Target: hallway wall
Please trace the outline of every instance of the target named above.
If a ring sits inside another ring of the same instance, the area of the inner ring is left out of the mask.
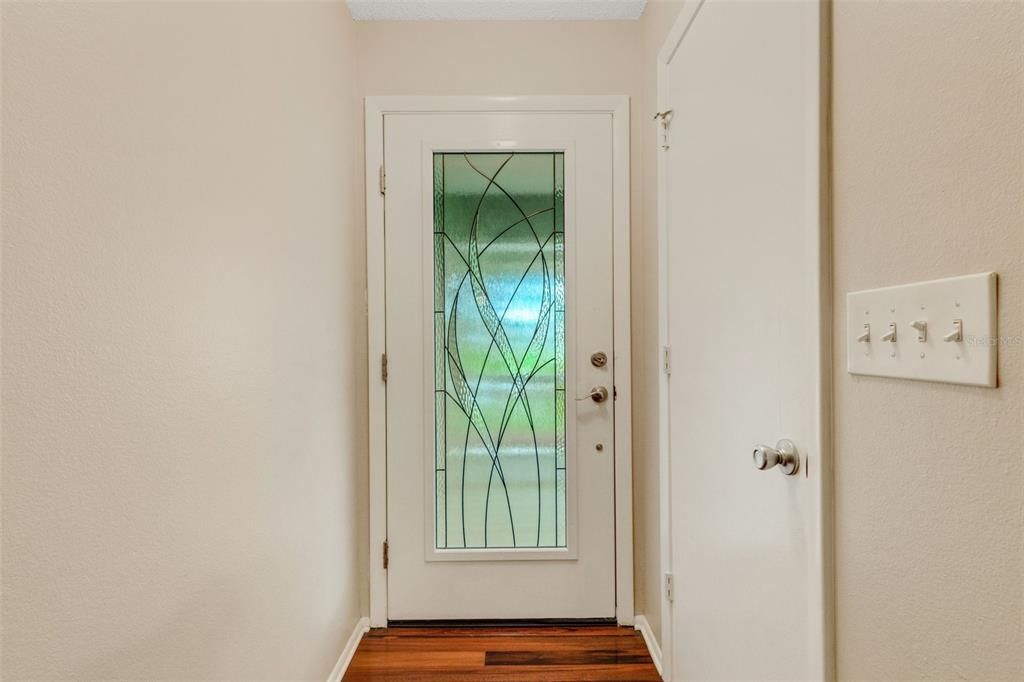
[[[836,502],[837,660],[840,679],[1024,679],[1024,427],[1024,132],[1023,3],[838,2],[834,4],[834,185]],[[1000,389],[991,389],[851,376],[845,372],[845,292],[990,270],[1000,273]]]
[[[363,259],[361,105],[356,87],[354,26],[342,4],[297,3],[2,3],[3,77],[3,264],[2,365],[3,679],[325,679],[361,611],[356,516],[365,520],[365,413],[350,386],[365,385],[365,331],[349,321],[363,318]]]
[[[659,628],[655,150],[655,57],[681,3],[651,0],[640,22],[353,23],[338,3],[2,3],[2,366],[3,678],[324,678],[358,616],[367,612],[365,287],[361,99],[363,94],[626,94],[632,97],[632,255],[636,609]],[[1024,307],[1024,198],[1024,86],[1019,58],[1024,12],[1021,3],[836,3],[834,7],[834,113],[837,655],[840,679],[1018,678],[1024,675],[1024,465],[1017,447],[1024,438]],[[845,291],[990,269],[1000,272],[1002,347],[998,390],[853,377],[845,373]]]

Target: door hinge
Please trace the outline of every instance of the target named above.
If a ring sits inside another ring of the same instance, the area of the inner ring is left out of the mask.
[[[383,551],[382,555],[383,557],[382,561],[384,570],[388,569],[389,563],[389,545],[387,539],[383,543]]]
[[[383,164],[379,169],[379,190],[381,195],[386,195],[386,176]]]
[[[665,593],[665,597],[668,602],[674,602],[674,579],[673,574],[669,573],[664,574]]]
[[[387,354],[385,353],[381,355],[381,380],[387,383],[388,377],[388,361]]]
[[[669,141],[669,126],[674,110],[672,109],[666,109],[666,110],[656,113],[653,118],[660,123],[659,149],[663,151],[668,150],[670,146]]]
[[[671,350],[669,346],[664,346],[662,350],[663,350],[663,370],[666,375],[671,375]]]

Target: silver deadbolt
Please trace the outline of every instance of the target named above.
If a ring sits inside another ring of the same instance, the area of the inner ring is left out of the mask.
[[[608,399],[609,393],[606,387],[602,386],[596,386],[589,393],[576,399],[578,401],[583,401],[589,399],[596,403],[603,403]]]
[[[590,360],[593,366],[598,368],[602,368],[606,366],[608,359],[606,353],[599,351],[591,354]]]
[[[792,441],[788,439],[780,439],[775,448],[765,445],[757,445],[753,452],[753,460],[756,468],[760,470],[766,470],[780,464],[780,470],[786,475],[795,475],[799,469],[799,456]]]

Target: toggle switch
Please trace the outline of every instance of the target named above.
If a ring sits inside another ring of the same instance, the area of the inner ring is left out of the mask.
[[[881,337],[881,340],[884,341],[895,343],[897,338],[897,329],[895,323],[890,323],[888,327],[888,332]]]
[[[857,342],[865,343],[870,342],[870,324],[865,323],[863,326],[863,330],[861,334],[855,338]]]
[[[963,342],[963,330],[962,328],[963,324],[961,319],[955,319],[953,322],[953,330],[949,333],[942,337],[945,342]]]
[[[927,322],[920,320],[916,320],[911,323],[911,327],[918,331],[918,342],[927,342]]]

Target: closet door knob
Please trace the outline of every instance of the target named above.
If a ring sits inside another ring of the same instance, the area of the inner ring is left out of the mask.
[[[774,448],[767,445],[757,445],[753,451],[753,459],[756,469],[765,470],[778,466],[784,475],[795,475],[799,469],[799,457],[792,441],[788,439],[781,439]]]

